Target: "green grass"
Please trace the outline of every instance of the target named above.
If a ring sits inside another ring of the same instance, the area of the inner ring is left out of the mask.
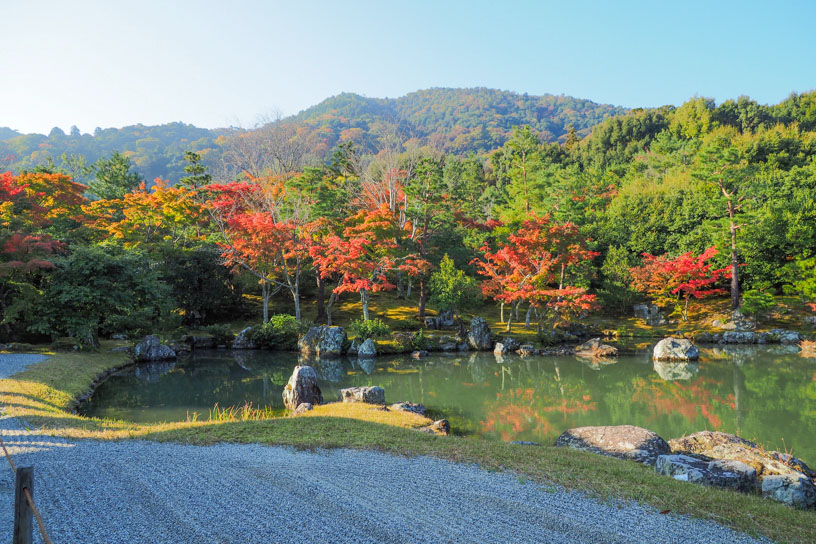
[[[99,373],[126,363],[125,355],[107,352],[111,346],[107,343],[99,353],[58,353],[10,379],[0,380],[0,400],[11,415],[19,416],[31,425],[45,428],[46,432],[71,438],[118,439],[136,438],[203,445],[225,442],[287,445],[302,448],[349,448],[375,450],[398,455],[429,455],[453,461],[475,463],[488,470],[511,470],[526,480],[586,491],[606,500],[636,500],[663,510],[712,520],[750,534],[761,534],[780,541],[810,542],[816,532],[816,513],[796,510],[758,497],[688,484],[654,474],[652,469],[639,464],[551,446],[531,447],[460,436],[440,437],[417,432],[415,428],[427,424],[429,420],[412,414],[384,411],[376,407],[357,404],[331,404],[318,407],[307,416],[240,421],[240,416],[217,421],[195,421],[153,424],[149,425],[81,417],[68,412],[75,404],[75,398],[86,392]]]

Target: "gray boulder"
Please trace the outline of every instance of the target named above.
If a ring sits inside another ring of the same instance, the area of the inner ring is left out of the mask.
[[[658,361],[665,360],[673,360],[686,361],[697,360],[699,357],[699,350],[690,340],[682,338],[667,337],[657,343],[653,351],[653,359]]]
[[[787,505],[805,509],[816,506],[816,487],[811,480],[802,474],[790,474],[786,475],[769,475],[762,478],[761,489],[762,496],[782,503]]]
[[[299,340],[298,344],[301,354],[308,357],[316,356],[322,358],[329,358],[341,356],[347,343],[347,335],[345,331],[342,327],[334,326],[319,326],[315,327],[311,327],[305,335]]]
[[[653,466],[659,455],[670,453],[669,445],[657,434],[647,429],[629,425],[619,426],[592,426],[569,429],[560,435],[554,445],[620,458],[632,460]]]
[[[653,361],[653,367],[662,380],[666,381],[689,380],[693,378],[699,371],[699,364],[691,362],[661,361]]]
[[[447,419],[443,419],[433,422],[431,425],[417,429],[420,431],[429,434],[446,436],[446,435],[450,434],[450,425]]]
[[[376,357],[377,353],[376,345],[373,340],[370,338],[361,343],[357,351],[357,355],[359,359],[370,359]]]
[[[529,343],[521,345],[515,352],[522,357],[527,357],[536,354],[536,349],[534,345]]]
[[[600,338],[593,338],[575,347],[575,354],[579,356],[588,357],[596,357],[600,358],[607,357],[616,357],[618,353],[618,348],[603,343]]]
[[[802,336],[799,332],[783,329],[772,329],[768,331],[768,332],[778,338],[778,342],[782,344],[797,344],[803,340]]]
[[[492,349],[493,345],[491,339],[491,332],[485,320],[480,317],[475,317],[471,322],[467,335],[467,343],[474,349],[478,351],[488,351]]]
[[[674,455],[659,455],[655,464],[655,472],[659,474],[672,477],[677,480],[730,489],[745,492],[754,492],[758,487],[757,470],[741,462],[733,460],[704,460],[686,455],[678,454]]]
[[[757,335],[753,332],[747,331],[730,331],[722,334],[721,339],[721,343],[732,344],[752,344],[757,342]]]
[[[339,397],[342,402],[361,402],[371,404],[385,404],[385,391],[380,387],[374,386],[372,387],[354,387],[342,389],[339,392]]]
[[[427,409],[424,405],[408,402],[400,402],[389,406],[389,409],[395,411],[402,411],[415,413],[422,416],[427,416]]]
[[[135,361],[158,361],[176,359],[176,352],[168,346],[161,343],[158,337],[153,335],[147,335],[139,343],[134,346],[133,353]]]
[[[251,341],[249,337],[252,327],[247,327],[239,332],[232,344],[231,348],[235,350],[248,349],[256,349],[257,346]]]
[[[302,403],[298,405],[292,413],[293,417],[294,416],[300,415],[308,411],[310,411],[314,409],[313,405],[312,404],[307,402],[308,403]]]
[[[322,393],[317,383],[317,374],[312,366],[304,365],[300,365],[295,367],[294,371],[289,380],[282,393],[284,405],[290,410],[295,410],[300,404],[307,403],[314,405],[318,405],[323,403]]]

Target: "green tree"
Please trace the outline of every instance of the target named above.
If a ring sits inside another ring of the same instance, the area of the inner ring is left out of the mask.
[[[144,181],[140,174],[132,170],[133,164],[130,158],[114,151],[110,158],[102,158],[92,165],[94,179],[89,182],[89,194],[98,199],[120,199],[126,194],[138,188]]]
[[[440,311],[449,311],[456,313],[470,307],[478,300],[479,292],[477,281],[466,275],[464,271],[456,269],[454,261],[445,253],[438,270],[431,274],[429,283],[431,295],[430,302]]]
[[[207,167],[201,163],[201,154],[191,151],[184,151],[184,159],[187,163],[184,168],[184,172],[188,175],[179,179],[180,184],[191,189],[197,189],[210,184],[212,180],[212,176],[208,172]]]

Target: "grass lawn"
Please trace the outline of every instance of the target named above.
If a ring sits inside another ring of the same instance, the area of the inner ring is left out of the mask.
[[[816,513],[796,510],[758,497],[698,486],[655,475],[652,469],[639,464],[551,446],[530,447],[459,436],[440,437],[417,432],[414,428],[425,425],[430,421],[414,414],[384,411],[368,405],[328,404],[297,418],[272,418],[259,420],[195,421],[144,425],[125,422],[85,418],[70,413],[76,397],[86,392],[95,378],[105,370],[125,364],[128,359],[122,354],[108,352],[114,343],[105,343],[97,353],[58,353],[12,378],[0,380],[0,402],[11,415],[18,416],[30,426],[44,427],[49,433],[72,438],[117,439],[137,438],[202,445],[223,442],[256,443],[304,448],[327,448],[340,447],[377,450],[398,455],[430,455],[454,461],[475,463],[489,470],[513,470],[521,478],[588,492],[614,504],[621,500],[637,500],[663,510],[710,519],[750,534],[762,534],[779,541],[810,542],[816,534]]]

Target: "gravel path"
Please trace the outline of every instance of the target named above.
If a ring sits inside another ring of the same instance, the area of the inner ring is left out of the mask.
[[[253,445],[192,446],[141,441],[105,442],[64,440],[25,430],[16,419],[0,416],[0,432],[17,466],[35,465],[35,498],[54,544],[76,543],[199,543],[352,542],[357,543],[564,542],[632,543],[759,542],[713,523],[670,515],[630,503],[602,503],[580,494],[525,481],[511,474],[491,473],[472,466],[425,457],[406,458],[378,453],[341,450],[306,452],[288,448]],[[4,456],[0,462],[0,541],[11,541],[13,490],[13,474]],[[36,362],[39,356],[1,355],[0,374]]]
[[[28,366],[45,360],[48,356],[36,354],[4,354],[0,353],[0,378],[7,378],[17,373],[22,371]]]

